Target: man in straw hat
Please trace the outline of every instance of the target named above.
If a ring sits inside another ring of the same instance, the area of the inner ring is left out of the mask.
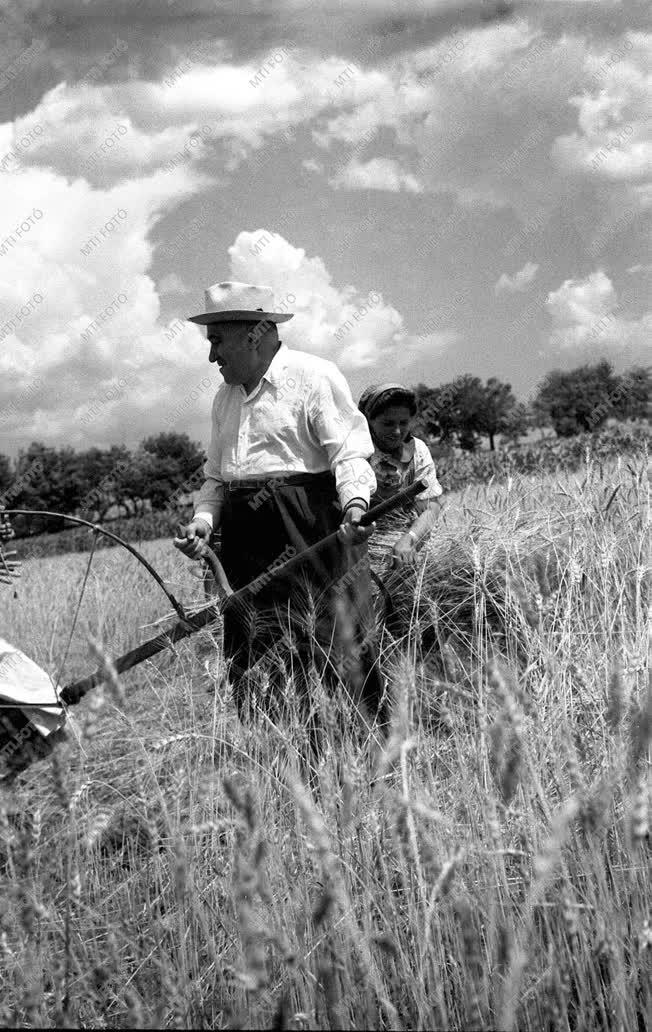
[[[273,713],[283,709],[290,674],[294,674],[305,719],[311,725],[314,699],[306,688],[316,668],[321,683],[345,685],[357,706],[371,719],[379,712],[384,687],[377,660],[366,542],[373,529],[358,526],[377,484],[368,460],[374,450],[366,421],[353,402],[348,384],[333,362],[289,348],[279,340],[277,325],[294,317],[276,309],[271,288],[226,281],[206,290],[206,311],[188,320],[205,327],[210,346],[209,361],[217,363],[225,381],[216,392],[212,413],[212,434],[205,470],[205,479],[192,520],[174,542],[185,554],[195,559],[214,529],[221,528],[222,562],[233,589],[254,583],[247,606],[227,606],[224,616],[224,647],[239,715],[245,720],[258,705]],[[275,567],[336,530],[339,543],[299,565],[289,576],[271,576]],[[348,654],[340,646],[348,640]]]

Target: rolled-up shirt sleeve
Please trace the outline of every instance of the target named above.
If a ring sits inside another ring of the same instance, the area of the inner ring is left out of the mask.
[[[196,503],[194,517],[204,519],[214,529],[219,525],[224,498],[224,482],[221,472],[221,457],[219,445],[219,424],[217,414],[217,396],[213,402],[211,422],[211,439],[207,454],[207,460],[204,466],[205,481],[200,490]]]
[[[359,499],[368,507],[370,499],[376,489],[376,477],[368,461],[374,449],[366,419],[358,409],[353,401],[347,382],[336,367],[332,366],[313,388],[310,404],[310,420],[313,431],[327,453],[331,470],[335,477],[338,495],[342,510],[354,499]]]
[[[415,452],[414,456],[415,464],[414,479],[424,481],[427,486],[425,490],[417,495],[415,499],[415,506],[418,513],[426,511],[439,496],[443,493],[443,489],[438,479],[435,465],[430,452],[425,442],[418,438],[414,438]]]

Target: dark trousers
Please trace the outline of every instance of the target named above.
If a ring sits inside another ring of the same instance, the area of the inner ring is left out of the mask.
[[[278,720],[288,700],[288,685],[293,682],[295,699],[307,721],[314,704],[315,679],[324,687],[334,707],[341,687],[366,719],[385,721],[384,682],[379,668],[375,619],[371,602],[370,570],[366,545],[346,550],[337,542],[301,564],[286,576],[271,576],[274,567],[338,529],[342,518],[332,474],[296,475],[258,487],[229,490],[222,515],[222,562],[233,589],[254,585],[241,602],[227,604],[224,614],[224,654],[230,665],[230,680],[240,719],[248,720],[257,707]]]

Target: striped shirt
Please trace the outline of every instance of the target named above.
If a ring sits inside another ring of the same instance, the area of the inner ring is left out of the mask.
[[[424,512],[432,499],[441,495],[443,490],[437,478],[435,465],[427,445],[419,438],[412,437],[403,445],[401,455],[398,459],[376,448],[369,462],[376,476],[377,488],[374,498],[374,504],[382,501],[409,486],[416,480],[423,480],[427,485],[426,489],[415,497],[414,503],[417,513]]]
[[[376,475],[377,489],[371,504],[377,504],[420,479],[427,483],[426,489],[405,505],[377,521],[377,528],[369,543],[369,552],[373,569],[381,575],[390,560],[394,545],[400,536],[405,533],[414,519],[428,508],[432,500],[442,494],[443,490],[438,480],[434,463],[428,447],[421,439],[412,437],[403,446],[400,458],[395,458],[377,449],[369,461]]]

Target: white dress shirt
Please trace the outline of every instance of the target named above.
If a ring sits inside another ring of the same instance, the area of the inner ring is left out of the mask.
[[[280,345],[257,387],[248,396],[243,386],[222,384],[217,391],[212,407],[212,433],[204,472],[206,479],[197,499],[195,516],[217,527],[224,498],[224,483],[236,480],[333,471],[341,508],[354,498],[361,498],[367,505],[376,488],[376,478],[368,461],[374,450],[366,420],[353,401],[347,382],[333,362]]]

